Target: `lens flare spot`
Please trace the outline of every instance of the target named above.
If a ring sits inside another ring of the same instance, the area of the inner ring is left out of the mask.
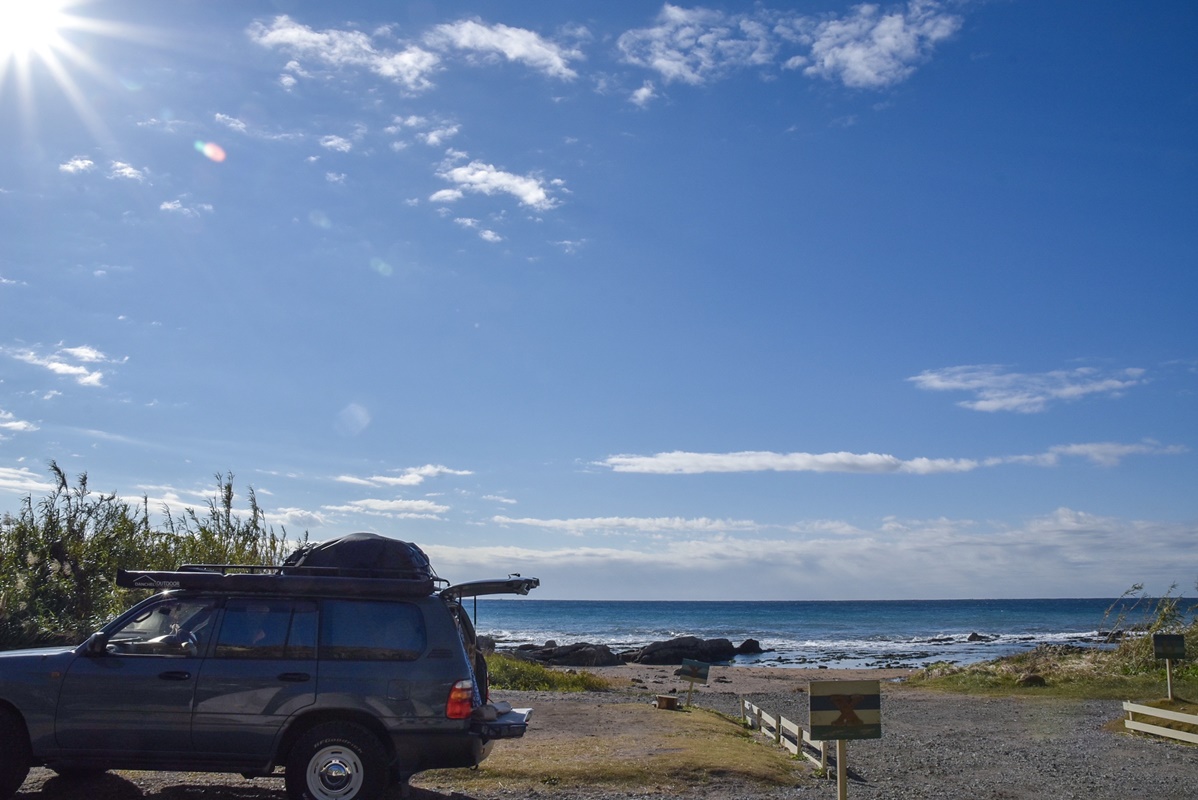
[[[194,144],[196,150],[213,162],[220,163],[226,159],[226,153],[221,146],[215,143],[197,140]]]
[[[389,277],[393,275],[394,271],[393,267],[389,263],[379,258],[375,257],[370,260],[370,268],[383,277]]]
[[[331,229],[332,225],[331,219],[322,211],[316,210],[309,212],[308,218],[311,225],[326,230]]]

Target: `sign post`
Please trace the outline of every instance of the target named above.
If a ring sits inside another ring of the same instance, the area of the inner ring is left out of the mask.
[[[814,681],[809,684],[809,715],[812,739],[819,741],[836,740],[837,800],[847,800],[847,740],[881,738],[880,686],[878,681]]]
[[[689,682],[686,705],[691,705],[691,700],[695,683],[706,684],[708,680],[710,665],[696,660],[684,659],[680,668],[674,672],[683,680]]]
[[[1174,700],[1172,681],[1172,660],[1185,658],[1185,644],[1184,635],[1178,634],[1153,634],[1154,657],[1158,659],[1164,659],[1166,663],[1167,697],[1170,701]]]

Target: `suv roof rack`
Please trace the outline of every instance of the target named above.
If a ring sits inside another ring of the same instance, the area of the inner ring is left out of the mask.
[[[361,568],[227,565],[187,564],[174,571],[118,570],[116,582],[120,587],[160,591],[173,589],[249,593],[285,593],[354,596],[418,597],[433,594],[437,582],[449,583],[443,579],[407,570],[378,570]]]

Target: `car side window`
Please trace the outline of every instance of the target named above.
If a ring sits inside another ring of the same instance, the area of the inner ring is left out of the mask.
[[[316,637],[316,605],[311,602],[256,598],[232,598],[226,601],[224,615],[214,654],[217,658],[254,658],[271,659],[294,658],[314,658]]]
[[[194,657],[203,652],[209,636],[216,603],[213,599],[193,599],[169,597],[147,607],[109,635],[107,648],[110,653],[121,655],[162,655]]]
[[[423,616],[418,607],[408,603],[346,600],[327,600],[322,603],[320,652],[322,659],[347,660],[416,660],[425,649],[427,640]]]

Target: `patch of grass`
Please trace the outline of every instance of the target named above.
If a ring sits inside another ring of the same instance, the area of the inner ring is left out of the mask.
[[[791,758],[785,750],[760,743],[738,722],[700,708],[668,713],[646,704],[605,703],[597,705],[579,704],[568,731],[550,736],[532,731],[522,739],[500,742],[487,760],[473,773],[460,770],[424,772],[415,780],[420,786],[433,789],[452,788],[470,793],[500,790],[516,794],[542,791],[546,786],[565,791],[582,788],[615,791],[656,791],[691,796],[719,782],[774,787],[795,785],[807,771],[802,763]]]
[[[978,694],[1043,696],[1073,698],[1126,699],[1141,697],[1158,697],[1164,694],[1166,682],[1163,662],[1155,668],[1142,671],[1129,670],[1120,652],[1058,645],[1044,645],[1026,652],[991,661],[968,665],[934,664],[911,676],[909,685],[942,690]],[[1198,696],[1198,675],[1191,669],[1178,670],[1175,665],[1174,676],[1175,693]],[[1034,675],[1043,679],[1045,685],[1022,685],[1021,680]]]
[[[578,672],[558,670],[503,654],[495,653],[486,658],[492,688],[519,691],[552,691],[573,692],[606,691],[611,687],[606,679],[585,671]]]

